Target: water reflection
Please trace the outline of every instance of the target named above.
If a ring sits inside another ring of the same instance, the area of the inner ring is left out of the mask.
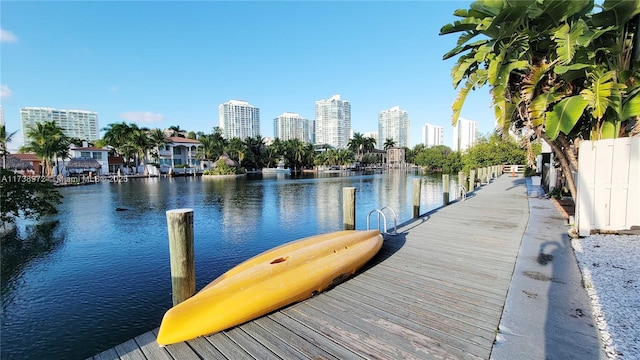
[[[20,228],[17,226],[13,226],[3,231],[0,237],[0,252],[1,256],[0,269],[0,283],[2,302],[2,309],[5,310],[5,305],[10,303],[13,299],[13,289],[19,284],[22,273],[34,262],[47,256],[56,250],[64,241],[64,235],[58,229],[59,221],[47,221],[39,224],[30,224]]]

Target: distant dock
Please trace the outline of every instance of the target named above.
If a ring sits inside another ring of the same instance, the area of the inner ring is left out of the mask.
[[[335,288],[314,297],[226,331],[161,348],[156,342],[157,328],[94,356],[93,359],[307,359],[407,358],[488,359],[495,339],[520,246],[529,218],[529,208],[524,178],[505,174],[470,194],[465,200],[435,210],[399,226],[397,236],[386,235],[382,250],[360,273]]]

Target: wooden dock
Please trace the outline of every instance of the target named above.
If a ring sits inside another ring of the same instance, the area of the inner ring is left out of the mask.
[[[229,330],[182,343],[161,347],[155,342],[157,328],[97,355],[92,359],[358,359],[489,359],[523,234],[530,218],[524,178],[505,175],[477,190],[464,201],[459,201],[401,225],[396,236],[386,235],[382,250],[367,267],[350,280],[312,298]]]

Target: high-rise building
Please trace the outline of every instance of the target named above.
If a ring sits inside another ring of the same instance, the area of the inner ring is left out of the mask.
[[[297,113],[285,112],[274,119],[274,136],[283,141],[294,139],[298,139],[303,142],[308,143],[313,143],[313,130],[311,121],[302,117]]]
[[[444,127],[434,125],[429,123],[425,123],[422,128],[422,142],[426,147],[430,147],[439,145],[443,145],[444,133]]]
[[[341,100],[340,95],[333,95],[330,99],[315,101],[315,144],[328,144],[338,149],[346,149],[349,141],[349,137],[351,129],[351,109],[350,102],[345,100]]]
[[[395,106],[390,109],[380,112],[378,119],[378,123],[379,141],[377,145],[378,149],[382,149],[389,138],[394,142],[396,147],[409,147],[409,119],[407,111],[401,110],[399,106]]]
[[[20,109],[20,114],[25,145],[30,143],[29,139],[26,137],[27,129],[37,123],[49,121],[54,121],[56,125],[62,129],[63,134],[69,137],[89,141],[94,141],[99,139],[99,128],[97,112],[81,110],[68,110],[40,107],[28,107]]]
[[[236,100],[230,100],[230,101],[219,105],[219,126],[222,131],[223,136],[228,139],[236,137],[244,140],[248,137],[253,138],[260,135],[260,109],[250,104],[246,101]]]
[[[460,117],[459,118],[457,124],[453,129],[453,151],[463,151],[472,146],[476,143],[477,139],[477,122]]]

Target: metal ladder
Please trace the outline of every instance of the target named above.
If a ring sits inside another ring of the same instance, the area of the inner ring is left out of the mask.
[[[370,211],[367,217],[367,229],[370,230],[370,219],[372,214],[377,212],[378,216],[378,231],[380,228],[380,222],[382,216],[383,224],[383,233],[387,233],[391,235],[397,235],[397,217],[396,213],[392,208],[388,207],[383,207],[383,208]],[[392,213],[394,221],[394,226],[391,232],[387,232],[387,221],[385,213],[384,215],[384,210],[388,210]]]
[[[457,195],[459,195],[461,197],[462,201],[466,200],[467,189],[462,185],[460,185],[459,187],[458,185]]]

